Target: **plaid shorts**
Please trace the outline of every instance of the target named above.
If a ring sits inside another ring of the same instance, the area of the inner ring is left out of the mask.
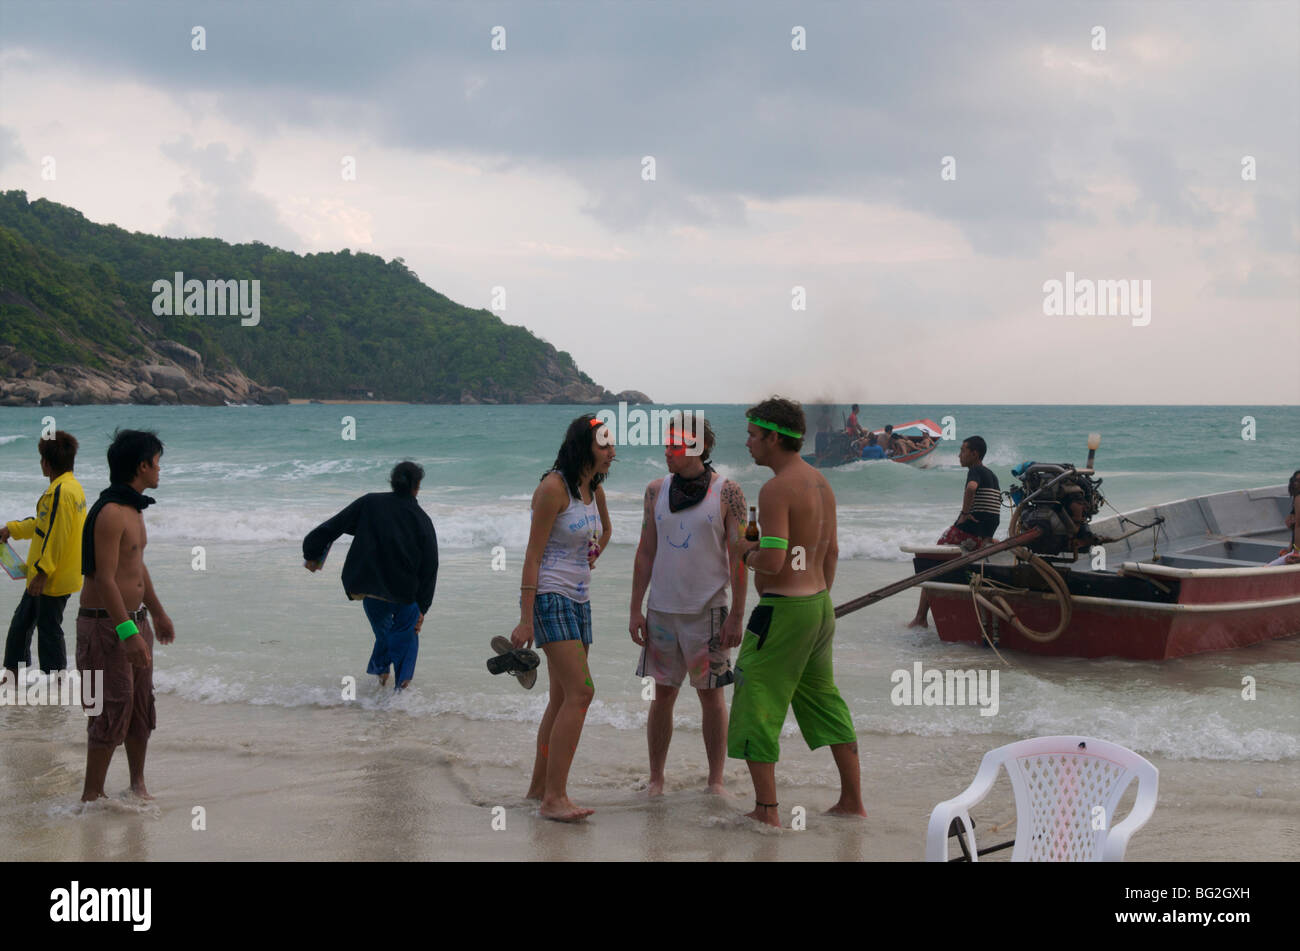
[[[589,602],[577,602],[558,593],[540,593],[535,596],[533,617],[535,646],[540,647],[545,644],[569,640],[580,640],[586,647],[592,644],[592,628],[590,606]]]

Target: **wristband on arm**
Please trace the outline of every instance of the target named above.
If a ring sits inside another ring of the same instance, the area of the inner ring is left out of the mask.
[[[139,633],[139,629],[133,620],[129,619],[116,626],[115,630],[120,641],[124,641]]]
[[[788,540],[777,536],[763,536],[760,540],[759,548],[764,549],[768,549],[772,548],[784,550],[788,550]]]

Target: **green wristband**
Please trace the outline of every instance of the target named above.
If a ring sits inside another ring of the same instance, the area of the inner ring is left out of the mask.
[[[759,548],[764,549],[772,548],[785,550],[788,549],[788,540],[777,536],[763,536],[760,540]]]
[[[115,630],[120,641],[124,641],[140,632],[134,620],[129,619],[116,626]]]

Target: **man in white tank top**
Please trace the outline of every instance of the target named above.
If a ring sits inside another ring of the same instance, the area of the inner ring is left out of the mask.
[[[667,433],[665,453],[669,476],[651,482],[646,491],[643,524],[635,561],[629,629],[633,641],[643,648],[636,676],[653,678],[656,684],[647,727],[650,765],[649,795],[656,796],[663,793],[665,763],[672,732],[673,707],[682,681],[688,675],[701,700],[704,740],[709,767],[708,790],[721,795],[726,754],[727,709],[723,687],[732,682],[730,649],[740,645],[748,574],[741,563],[746,505],[743,492],[736,483],[717,474],[707,462],[715,440],[711,429],[701,416],[693,424]],[[685,448],[694,441],[690,430],[703,433],[704,452],[688,455]],[[641,612],[648,585],[650,589],[647,616]],[[731,585],[731,610],[727,610],[727,585]]]

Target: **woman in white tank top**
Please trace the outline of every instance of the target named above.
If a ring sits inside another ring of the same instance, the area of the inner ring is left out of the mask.
[[[568,822],[584,819],[595,810],[575,806],[567,796],[567,777],[595,689],[586,659],[591,641],[589,590],[591,567],[610,539],[610,522],[602,484],[616,455],[608,429],[589,413],[571,422],[552,469],[544,475],[532,498],[532,522],[521,582],[520,621],[510,636],[515,648],[537,645],[546,656],[550,696],[538,730],[536,757],[527,797],[541,801],[541,816]]]

